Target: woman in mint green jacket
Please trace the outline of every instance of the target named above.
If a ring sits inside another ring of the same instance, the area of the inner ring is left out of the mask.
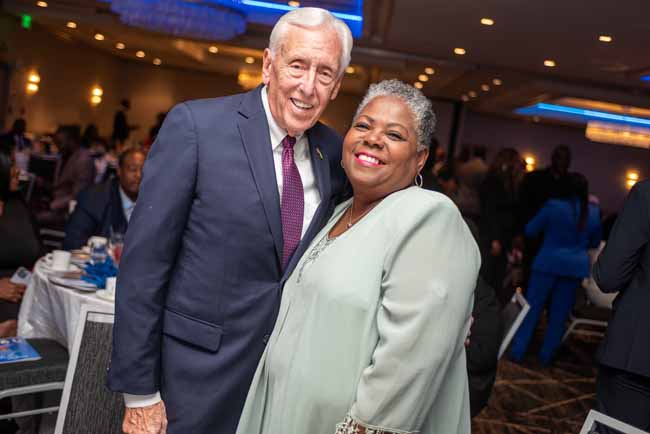
[[[395,80],[372,85],[360,106],[344,141],[342,162],[354,191],[354,197],[338,206],[331,219],[304,254],[284,289],[278,319],[254,378],[238,428],[237,434],[282,434],[389,433],[470,434],[470,419],[464,341],[468,330],[475,284],[480,264],[479,251],[457,208],[445,196],[413,186],[421,180],[419,173],[427,157],[435,122],[430,102],[417,89]]]

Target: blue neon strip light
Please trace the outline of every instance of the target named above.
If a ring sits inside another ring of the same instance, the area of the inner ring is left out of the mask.
[[[643,81],[650,81],[650,75],[644,75],[640,77],[640,80]]]
[[[597,119],[629,124],[646,126],[650,126],[650,119],[636,117],[616,114],[612,113],[586,109],[582,109],[573,107],[544,103],[535,104],[537,105],[516,110],[517,113],[522,114],[533,114],[538,111],[560,113],[572,116],[575,116],[589,120]]]
[[[277,10],[282,11],[290,11],[296,9],[296,7],[281,4],[262,1],[254,0],[241,0],[241,3],[248,6],[253,6],[257,7]],[[363,17],[358,15],[351,14],[339,12],[330,11],[331,14],[341,19],[345,20],[361,22],[363,21]]]

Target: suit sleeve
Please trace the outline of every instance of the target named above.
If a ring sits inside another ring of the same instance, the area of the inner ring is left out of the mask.
[[[198,144],[195,126],[190,109],[186,104],[180,104],[172,109],[166,119],[146,161],[137,203],[129,224],[117,284],[113,350],[110,370],[108,376],[108,386],[113,391],[139,395],[154,394],[160,389],[160,361],[162,330],[162,317],[168,287],[193,201],[197,172]]]
[[[620,214],[616,221],[606,245],[593,268],[594,279],[603,292],[617,292],[625,289],[633,277],[639,264],[639,258],[647,247],[650,236],[650,199],[647,188],[650,184],[646,182],[635,185],[626,201]]]
[[[65,238],[63,244],[63,248],[67,250],[71,250],[80,248],[85,245],[88,239],[96,233],[97,222],[92,213],[88,208],[89,198],[87,192],[83,192],[78,196],[76,208],[68,220],[65,227]]]
[[[399,433],[417,432],[454,363],[462,363],[463,379],[467,379],[464,360],[464,341],[468,329],[472,306],[472,297],[480,264],[480,255],[475,242],[457,209],[445,199],[434,204],[418,205],[411,203],[399,207],[404,210],[402,221],[395,230],[398,234],[388,253],[384,266],[384,276],[381,290],[383,295],[376,319],[379,339],[368,367],[363,372],[357,387],[356,398],[350,410],[348,425],[355,424],[381,431]]]
[[[527,237],[535,237],[539,235],[544,229],[547,223],[548,211],[548,202],[542,208],[525,226],[525,233]]]

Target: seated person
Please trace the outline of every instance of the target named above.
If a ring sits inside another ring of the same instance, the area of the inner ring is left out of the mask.
[[[24,286],[10,283],[7,276],[11,276],[19,266],[31,268],[42,252],[33,217],[26,206],[18,190],[18,178],[19,172],[14,160],[7,154],[0,151],[0,296],[0,337],[15,335],[17,315],[20,301],[25,290]]]
[[[77,200],[77,205],[66,225],[66,236],[63,245],[64,249],[77,249],[83,246],[91,236],[99,236],[110,237],[111,233],[125,233],[137,198],[145,157],[144,153],[140,149],[132,148],[122,153],[119,159],[118,177],[93,186],[81,192]]]

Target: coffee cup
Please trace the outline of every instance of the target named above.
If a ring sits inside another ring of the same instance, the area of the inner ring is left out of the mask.
[[[46,256],[46,260],[51,269],[55,271],[68,271],[71,255],[70,251],[59,250],[55,250],[47,255]]]

